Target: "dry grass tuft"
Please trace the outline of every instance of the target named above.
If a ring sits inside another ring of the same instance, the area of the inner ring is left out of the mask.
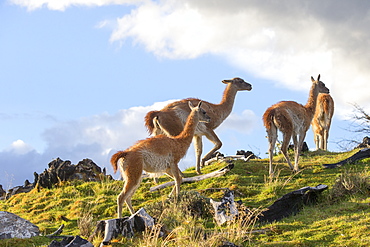
[[[82,212],[77,221],[77,225],[79,229],[80,233],[81,236],[85,237],[89,237],[92,233],[95,227],[96,223],[94,220],[93,215],[91,212],[92,211],[86,211]]]
[[[333,203],[337,202],[355,194],[370,195],[370,172],[366,170],[359,172],[354,171],[350,170],[346,170],[338,176],[329,195],[329,202]]]

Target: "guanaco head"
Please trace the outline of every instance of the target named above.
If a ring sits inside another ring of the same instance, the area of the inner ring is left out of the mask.
[[[196,111],[198,112],[199,120],[200,122],[204,122],[208,123],[210,122],[210,118],[207,114],[205,110],[201,108],[202,102],[201,100],[195,108],[192,103],[190,102],[192,101],[188,101],[189,106],[191,110],[192,111]]]
[[[316,80],[311,76],[312,83],[316,84],[316,87],[319,93],[327,93],[331,92],[329,90],[321,80],[320,82],[320,75],[319,73],[317,80]]]
[[[246,90],[248,91],[252,90],[252,85],[246,82],[242,79],[237,77],[234,78],[229,80],[223,80],[222,82],[226,84],[230,84],[235,87],[237,91],[242,91]]]

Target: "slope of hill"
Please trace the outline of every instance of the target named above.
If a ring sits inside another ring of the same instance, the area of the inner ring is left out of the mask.
[[[352,155],[355,151],[347,153],[334,153],[317,151],[305,153],[301,158],[300,166],[302,170],[297,174],[292,174],[281,155],[273,158],[278,169],[278,176],[272,179],[268,177],[268,160],[234,161],[235,168],[222,177],[181,185],[181,189],[184,193],[181,201],[167,200],[171,187],[159,191],[149,192],[149,188],[154,186],[153,179],[145,179],[132,199],[135,210],[143,207],[160,222],[157,228],[129,239],[123,237],[113,241],[111,246],[219,246],[224,240],[242,246],[370,246],[370,179],[369,158],[355,164],[350,164],[334,169],[323,169],[321,163],[334,163]],[[32,190],[30,193],[18,194],[5,201],[0,201],[0,210],[14,213],[36,224],[44,235],[54,232],[61,224],[65,225],[63,234],[89,236],[96,225],[96,221],[116,217],[116,197],[121,190],[123,181],[85,182],[75,181],[61,184],[51,189]],[[257,213],[271,204],[282,195],[306,186],[315,186],[319,184],[329,185],[329,190],[323,192],[317,205],[304,207],[297,215],[286,218],[281,221],[262,225],[239,220],[221,227],[217,225],[213,219],[211,210],[206,197],[219,201],[225,191],[217,188],[229,188],[235,192],[236,200],[241,200],[245,206]],[[0,240],[0,246],[46,246],[52,241],[44,236],[30,239],[21,239]],[[169,234],[165,239],[156,237],[155,232],[162,224]],[[215,163],[204,168],[203,172],[207,173],[222,168],[225,164]],[[187,177],[196,175],[195,170],[191,168],[183,172]],[[171,179],[164,176],[159,179],[160,184]],[[125,206],[123,215],[130,215]],[[94,239],[94,244],[98,246],[100,239]]]

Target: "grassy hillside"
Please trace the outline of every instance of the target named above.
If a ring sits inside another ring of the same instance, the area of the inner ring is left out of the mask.
[[[366,159],[354,165],[348,165],[334,169],[323,169],[320,164],[333,163],[344,159],[356,152],[342,153],[319,152],[307,152],[302,156],[300,166],[303,171],[293,176],[282,156],[275,156],[275,164],[278,164],[279,175],[272,179],[268,178],[268,160],[235,161],[235,168],[224,176],[194,183],[181,185],[182,191],[199,193],[184,193],[182,202],[176,203],[166,199],[172,187],[154,193],[148,191],[154,184],[152,179],[144,179],[133,199],[134,210],[144,207],[150,214],[158,219],[160,225],[164,225],[170,235],[165,239],[158,239],[153,232],[146,232],[131,239],[120,238],[113,242],[111,246],[217,246],[224,241],[229,241],[242,246],[370,246],[370,172],[369,165],[370,159]],[[30,221],[38,226],[43,234],[49,234],[56,230],[61,224],[65,225],[63,234],[89,236],[98,220],[116,218],[116,198],[122,187],[123,181],[111,181],[83,183],[77,181],[58,185],[52,189],[33,190],[29,193],[15,195],[8,200],[0,202],[0,210],[14,213]],[[282,195],[305,186],[315,186],[319,184],[329,185],[329,190],[324,191],[318,205],[305,207],[299,214],[271,224],[259,225],[252,222],[237,222],[221,227],[217,226],[212,218],[210,209],[204,198],[211,198],[217,201],[223,196],[224,190],[212,190],[208,188],[229,188],[235,191],[236,200],[242,200],[243,204],[257,212],[270,205]],[[44,237],[39,237],[26,240],[0,240],[0,246],[46,246],[51,240]],[[203,169],[207,173],[221,168],[226,164],[216,163]],[[197,209],[201,208],[201,212],[189,212],[189,201],[196,201]],[[196,176],[194,169],[189,169],[184,172],[185,176]],[[160,177],[160,184],[169,180],[167,176]],[[95,239],[93,244],[98,245],[101,239]],[[130,215],[124,206],[124,215]],[[262,230],[255,233],[250,233],[251,230]]]

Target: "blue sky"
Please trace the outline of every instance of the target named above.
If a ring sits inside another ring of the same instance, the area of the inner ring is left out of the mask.
[[[369,89],[370,73],[368,69],[370,64],[369,49],[370,3],[366,1],[275,1],[209,1],[187,0],[182,1],[86,0],[55,1],[51,0],[9,0],[0,2],[0,131],[0,183],[6,188],[22,184],[25,179],[33,180],[33,171],[41,173],[50,161],[58,157],[75,163],[89,157],[102,167],[106,167],[112,172],[109,162],[110,157],[115,151],[125,149],[135,142],[148,136],[143,123],[144,115],[150,110],[159,109],[172,100],[195,97],[214,103],[219,103],[225,86],[220,81],[239,76],[254,85],[252,92],[238,92],[232,114],[216,131],[223,142],[222,153],[233,154],[239,149],[250,150],[262,157],[266,157],[267,143],[261,117],[268,107],[281,100],[294,100],[300,103],[306,103],[311,82],[310,77],[320,75],[330,89],[336,104],[335,114],[329,141],[329,150],[340,151],[336,141],[352,138],[352,134],[344,130],[349,123],[345,121],[353,109],[350,103],[356,103],[370,110]],[[192,145],[187,155],[180,163],[181,169],[194,165],[194,154]],[[314,149],[312,133],[309,129],[306,139],[310,148]],[[212,146],[204,139],[205,151]]]

